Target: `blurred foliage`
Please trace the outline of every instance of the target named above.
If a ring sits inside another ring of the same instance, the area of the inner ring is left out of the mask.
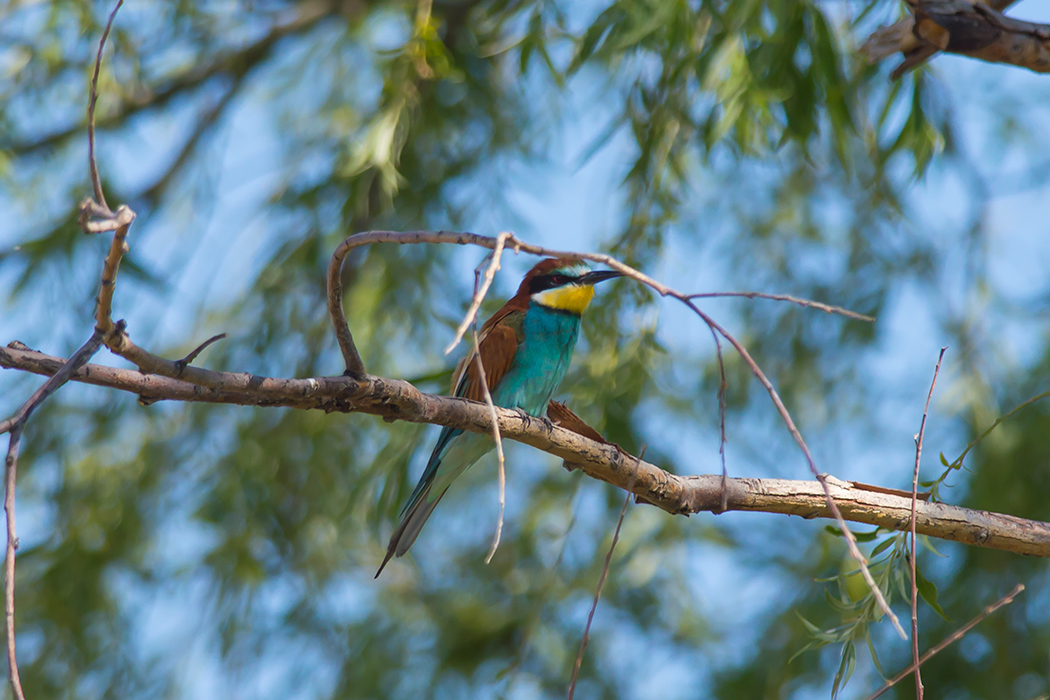
[[[714,306],[766,369],[829,470],[851,478],[862,462],[879,462],[878,484],[911,477],[907,454],[925,391],[910,369],[924,362],[892,327],[920,299],[941,342],[959,347],[959,366],[949,386],[951,429],[926,438],[929,452],[952,454],[1049,382],[1043,288],[1016,302],[989,275],[988,221],[1001,161],[1021,183],[1044,183],[1042,129],[994,66],[982,74],[980,115],[964,119],[949,83],[923,68],[895,83],[852,53],[867,31],[896,17],[892,3],[822,3],[811,0],[625,0],[606,2],[264,0],[127,4],[119,14],[102,69],[98,110],[100,162],[110,203],[127,202],[139,213],[118,285],[116,306],[138,343],[176,358],[216,331],[231,334],[199,360],[211,367],[286,376],[337,374],[341,369],[324,304],[324,271],[333,247],[348,233],[369,228],[503,230],[555,247],[606,250],[703,292],[716,285],[804,295],[881,317],[874,326],[763,301]],[[527,698],[563,696],[622,495],[520,445],[509,446],[508,507],[503,542],[490,566],[482,563],[496,515],[495,471],[484,461],[451,491],[411,554],[373,581],[391,523],[428,455],[435,430],[365,417],[199,405],[137,405],[135,397],[70,385],[35,416],[25,436],[19,494],[18,643],[28,698],[142,697]],[[670,517],[652,508],[631,507],[584,658],[577,698],[806,698],[858,693],[879,682],[873,656],[888,674],[908,663],[909,652],[880,619],[833,533],[775,516]],[[87,78],[110,6],[84,0],[25,3],[0,4],[0,283],[5,293],[0,325],[48,353],[70,352],[86,335],[106,241],[82,236],[74,224],[75,205],[87,192],[84,128]],[[589,314],[563,396],[610,439],[678,473],[717,470],[717,367],[707,331],[642,291],[620,283],[603,290]],[[1048,577],[1041,561],[939,544],[945,558],[922,552],[924,649],[1022,580],[1025,596],[925,667],[927,698],[1031,698],[1050,692]],[[355,250],[344,269],[348,314],[368,370],[445,392],[452,360],[440,354],[467,301],[480,251],[418,247]],[[936,482],[942,500],[1048,521],[1050,418],[1039,401],[1010,417]],[[730,471],[804,479],[804,467],[746,366],[727,352]],[[538,230],[533,215],[555,197],[571,167],[614,171],[587,230]],[[903,535],[880,532],[865,538],[881,585],[898,600],[906,561]],[[36,381],[4,372],[0,408],[13,409]],[[1012,360],[999,341],[1019,326],[1032,332],[1025,361]],[[988,133],[979,154],[968,149],[973,132]],[[509,270],[497,282],[499,297],[515,285]],[[886,697],[911,698],[904,682]]]

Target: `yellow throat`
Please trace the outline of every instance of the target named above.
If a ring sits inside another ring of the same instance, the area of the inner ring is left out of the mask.
[[[569,312],[579,315],[584,311],[593,298],[595,293],[593,285],[587,284],[570,284],[565,286],[547,290],[533,296],[534,301],[546,307]]]

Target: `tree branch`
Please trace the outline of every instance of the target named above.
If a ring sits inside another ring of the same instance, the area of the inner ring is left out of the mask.
[[[891,25],[876,30],[860,48],[872,64],[899,52],[906,58],[890,75],[893,80],[924,62],[938,51],[960,54],[988,62],[1014,65],[1042,73],[1050,72],[1050,25],[1012,19],[1001,13],[1014,0],[994,0],[986,4],[976,0],[909,0],[913,14]]]
[[[9,432],[9,445],[5,461],[4,494],[4,506],[7,533],[4,566],[5,592],[4,596],[6,643],[9,679],[15,700],[25,700],[17,664],[14,624],[14,589],[15,559],[18,546],[15,512],[15,489],[17,478],[17,462],[23,428],[34,411],[52,394],[71,379],[101,347],[104,335],[97,327],[91,337],[68,361],[60,361],[48,380],[29,397],[14,415],[0,423],[0,434]]]
[[[261,406],[278,406],[349,413],[366,413],[396,420],[434,424],[485,433],[493,430],[488,408],[482,403],[423,393],[407,382],[372,376],[356,379],[347,376],[287,379],[186,368],[186,377],[203,373],[214,386],[209,387],[153,374],[89,364],[74,373],[73,380],[137,394],[143,403],[167,400]],[[722,478],[720,474],[685,476],[674,475],[648,462],[638,461],[636,482],[628,489],[637,461],[614,446],[597,442],[542,418],[496,407],[501,435],[548,452],[585,471],[590,476],[615,485],[674,515],[721,510]],[[1050,523],[923,501],[916,503],[916,532],[949,541],[1029,555],[1050,557]],[[778,513],[811,518],[832,518],[822,485],[815,481],[731,478],[726,483],[726,510]],[[824,475],[824,483],[846,520],[902,531],[908,529],[912,508],[910,492],[874,488]],[[51,375],[65,362],[14,343],[0,350],[0,367]]]

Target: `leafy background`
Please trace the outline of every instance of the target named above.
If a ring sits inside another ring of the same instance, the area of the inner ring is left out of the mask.
[[[114,309],[141,345],[175,358],[218,331],[231,335],[200,358],[208,367],[282,376],[334,375],[342,369],[324,308],[323,272],[333,247],[350,232],[372,228],[507,231],[548,247],[609,251],[682,290],[754,289],[812,297],[878,316],[874,326],[770,302],[710,301],[703,305],[746,343],[783,394],[823,468],[836,476],[903,488],[909,482],[918,422],[939,346],[949,346],[927,434],[923,478],[932,478],[996,417],[1048,386],[1047,85],[1042,77],[947,56],[895,83],[855,53],[868,31],[898,17],[895,4],[796,0],[563,2],[235,2],[198,2],[129,2],[120,12],[102,70],[99,107],[100,162],[110,202],[128,202],[137,212]],[[622,496],[521,445],[510,446],[505,538],[491,565],[482,564],[497,513],[494,463],[480,462],[448,496],[410,556],[372,580],[394,518],[424,462],[437,429],[351,416],[199,405],[138,405],[132,396],[69,385],[34,418],[26,435],[19,490],[18,644],[29,698],[235,697],[240,698],[557,697],[563,695]],[[640,505],[629,510],[584,662],[577,698],[827,698],[842,679],[842,644],[797,653],[828,629],[853,637],[857,670],[841,694],[860,698],[881,682],[867,641],[888,673],[907,664],[910,649],[884,624],[857,617],[843,545],[819,523],[755,513],[675,518]],[[4,337],[56,354],[70,353],[88,335],[105,240],[80,234],[74,206],[88,192],[84,122],[87,80],[109,3],[0,3],[0,323]],[[562,396],[611,439],[680,474],[718,470],[717,371],[708,331],[683,310],[621,281],[602,288]],[[1050,584],[1043,561],[938,542],[918,560],[950,622],[925,605],[919,610],[922,646],[930,646],[1022,580],[1024,596],[925,667],[926,698],[1038,698],[1050,693]],[[466,305],[479,250],[375,247],[347,261],[347,309],[368,370],[444,392],[453,360],[440,354]],[[947,502],[1050,521],[1050,420],[1038,402],[991,433],[941,491]],[[760,388],[737,359],[729,355],[728,464],[732,475],[807,478],[806,468]],[[0,408],[13,411],[40,379],[3,372]],[[511,292],[531,260],[509,258],[487,310]],[[1045,7],[1023,5],[1021,15],[1038,20]],[[887,696],[912,698],[908,681]]]

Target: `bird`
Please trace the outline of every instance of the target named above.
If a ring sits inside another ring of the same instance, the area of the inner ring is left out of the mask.
[[[554,393],[563,379],[569,366],[579,334],[582,314],[593,298],[595,284],[621,276],[620,272],[613,270],[591,270],[580,257],[562,256],[541,260],[526,274],[513,297],[482,325],[477,347],[461,360],[453,375],[454,396],[484,402],[485,398],[475,355],[479,352],[493,405],[509,409],[519,409],[532,416],[543,416]],[[391,558],[403,556],[412,545],[429,517],[454,480],[495,446],[491,435],[444,427],[440,434],[420,480],[400,513],[400,520],[389,541],[387,553],[374,578],[379,576]]]

